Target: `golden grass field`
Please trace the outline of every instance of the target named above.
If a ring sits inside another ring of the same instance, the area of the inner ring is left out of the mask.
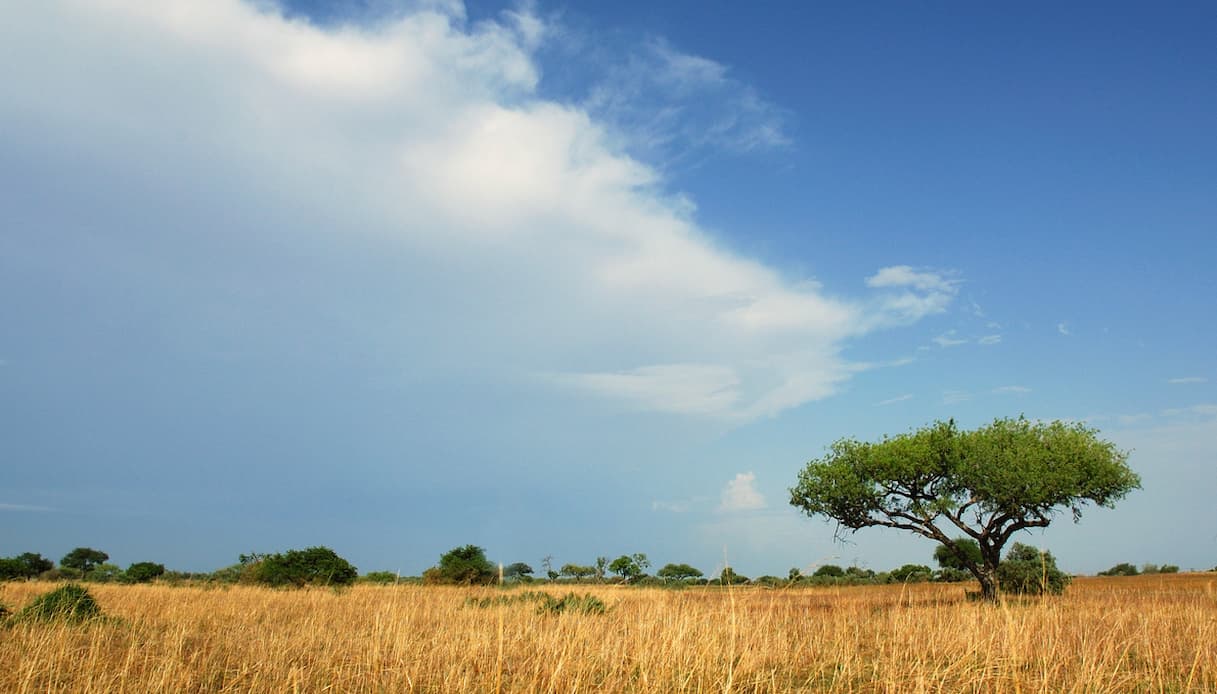
[[[326,589],[282,591],[253,587],[88,586],[110,619],[80,625],[17,623],[0,631],[0,692],[566,692],[591,691],[720,692],[1217,692],[1217,573],[1076,580],[1063,597],[994,606],[966,602],[963,586],[934,584],[769,590],[759,588],[666,590],[574,585],[603,599],[612,608],[604,615],[539,614],[532,604],[466,607],[466,598],[499,595],[498,590],[402,586],[359,586],[339,592]],[[53,583],[0,583],[0,602],[16,612]],[[573,586],[545,588],[557,596]]]

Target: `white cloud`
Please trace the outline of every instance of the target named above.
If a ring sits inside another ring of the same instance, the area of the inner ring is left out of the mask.
[[[947,405],[961,403],[969,400],[973,397],[971,394],[965,391],[957,390],[948,390],[942,392],[942,402]]]
[[[885,406],[909,400],[915,397],[911,394],[905,394],[881,401],[875,404],[875,406]]]
[[[1002,340],[1002,335],[998,334],[989,335],[983,336],[978,340],[978,344],[985,346],[999,344]]]
[[[955,337],[957,331],[951,330],[932,339],[932,341],[940,347],[944,348],[966,344],[969,340]]]
[[[1067,322],[1062,321],[1057,324],[1057,330],[1059,334],[1066,336],[1071,335],[1071,331]]]
[[[0,101],[0,146],[54,171],[45,183],[63,206],[88,219],[97,239],[114,242],[151,218],[141,212],[154,205],[166,223],[156,225],[157,238],[213,239],[236,257],[247,242],[290,248],[299,240],[335,246],[377,245],[402,265],[381,298],[400,311],[360,327],[413,368],[426,371],[429,359],[455,371],[471,365],[517,377],[540,374],[565,388],[610,397],[637,409],[736,420],[768,416],[832,394],[861,367],[840,356],[847,341],[877,329],[908,323],[946,309],[959,282],[933,270],[887,266],[865,281],[878,297],[845,300],[715,243],[696,223],[688,200],[665,191],[658,170],[622,152],[604,108],[544,101],[536,92],[540,71],[531,52],[548,35],[545,24],[525,11],[467,28],[460,4],[425,5],[361,26],[317,27],[234,0],[111,0],[95,3],[50,0],[9,7],[0,38],[10,59],[0,62],[6,97]],[[656,43],[648,50],[665,86],[730,94],[739,113],[707,134],[742,149],[783,144],[779,118],[721,65]],[[164,261],[143,238],[128,236],[126,246],[141,248],[141,277],[166,273]],[[323,309],[342,317],[352,312],[337,290]],[[235,283],[228,271],[198,263],[190,268]]]
[[[728,482],[721,495],[721,502],[718,508],[719,512],[730,512],[761,509],[766,508],[767,504],[762,494],[754,488],[755,476],[751,471],[747,473],[738,473],[733,480]]]
[[[953,279],[949,274],[925,269],[918,270],[906,265],[883,267],[875,274],[866,279],[866,286],[883,291],[874,315],[878,319],[897,324],[914,322],[926,316],[944,312],[958,292],[959,280]]]
[[[1031,392],[1032,389],[1024,386],[1014,385],[998,387],[992,390],[992,393],[997,394],[1025,394]]]
[[[782,110],[764,99],[751,87],[731,77],[728,67],[704,57],[681,52],[662,39],[650,38],[628,46],[619,54],[613,53],[613,42],[600,41],[595,37],[583,37],[582,42],[595,44],[603,74],[594,84],[580,106],[606,124],[633,150],[654,156],[669,163],[707,149],[720,149],[735,152],[749,152],[787,146],[792,142],[785,131],[785,115]],[[571,58],[586,61],[584,50]]]
[[[1170,378],[1167,382],[1170,384],[1192,384],[1205,383],[1209,380],[1205,377],[1195,376],[1189,376],[1185,377]]]
[[[0,511],[27,512],[56,512],[57,509],[49,507],[37,505],[16,504],[6,503],[0,503]]]
[[[1187,415],[1194,415],[1202,417],[1212,417],[1217,416],[1217,404],[1199,404],[1188,407],[1180,408],[1170,408],[1162,411],[1162,416],[1167,417],[1177,417]]]

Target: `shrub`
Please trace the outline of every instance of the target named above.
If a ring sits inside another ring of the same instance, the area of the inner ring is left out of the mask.
[[[845,576],[845,570],[840,566],[829,564],[821,566],[813,573],[813,576],[818,577],[840,578]]]
[[[356,568],[329,548],[323,547],[314,547],[303,550],[290,550],[282,554],[274,554],[263,558],[256,565],[255,575],[258,581],[272,586],[339,585],[350,585],[357,579],[358,573]]]
[[[1005,560],[999,564],[997,572],[1000,589],[1007,593],[1026,595],[1061,594],[1072,578],[1058,569],[1054,558],[1050,552],[1041,552],[1033,547],[1016,543],[1011,548]]]
[[[581,614],[603,614],[607,611],[607,607],[603,601],[590,594],[580,596],[572,592],[561,598],[555,598],[547,594],[541,594],[544,596],[538,609],[538,613],[556,613],[569,612]]]
[[[889,573],[888,578],[889,582],[900,583],[927,582],[932,578],[933,572],[928,566],[922,565],[907,564]]]
[[[1180,569],[1177,565],[1162,565],[1159,570],[1160,573],[1167,574],[1171,574],[1178,573]]]
[[[1116,565],[1105,571],[1099,572],[1099,576],[1136,576],[1140,573],[1136,566],[1130,563],[1125,562]]]
[[[0,580],[5,580],[22,578],[27,579],[36,577],[40,574],[54,568],[54,564],[37,553],[26,552],[15,557],[0,559]]]
[[[381,584],[394,584],[398,582],[398,574],[388,571],[374,571],[364,575],[358,579],[362,582]]]
[[[165,574],[165,569],[164,565],[151,562],[138,562],[130,565],[125,573],[126,579],[132,582],[139,583],[144,583],[149,582]]]
[[[101,611],[95,600],[84,587],[78,584],[70,583],[40,596],[21,611],[17,618],[40,621],[59,620],[77,622],[102,616]]]
[[[455,548],[441,556],[439,565],[426,570],[423,575],[424,582],[432,584],[492,584],[497,576],[494,567],[486,558],[483,548],[471,544]]]

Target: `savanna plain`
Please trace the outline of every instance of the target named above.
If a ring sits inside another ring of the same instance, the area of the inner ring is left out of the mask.
[[[279,590],[250,586],[90,585],[105,617],[78,623],[13,620],[0,631],[0,692],[575,692],[584,691],[745,692],[1217,692],[1217,573],[1076,579],[1063,596],[986,605],[970,602],[959,583],[843,587],[658,589],[615,586],[546,586],[541,589],[559,598],[572,590],[597,597],[607,608],[603,613],[543,610],[518,589],[359,585],[348,589]],[[56,586],[48,582],[0,583],[0,602],[16,610]]]

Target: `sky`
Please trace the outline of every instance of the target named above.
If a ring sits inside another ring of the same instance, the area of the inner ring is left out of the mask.
[[[454,545],[479,544],[493,561],[563,565],[634,552],[715,572],[727,564],[752,577],[831,563],[880,569],[932,561],[933,543],[890,530],[838,535],[832,522],[804,517],[787,502],[798,471],[840,437],[875,439],[950,418],[969,429],[1008,415],[1085,422],[1126,451],[1144,486],[1121,502],[1016,538],[1053,552],[1064,570],[1090,574],[1124,561],[1210,569],[1217,556],[1217,7],[1210,3],[843,4],[304,0],[48,0],[0,3],[0,539],[0,556],[35,551],[56,559],[79,545],[105,550],[116,564],[155,560],[177,570],[212,571],[247,553],[329,545],[361,569],[418,574]]]

